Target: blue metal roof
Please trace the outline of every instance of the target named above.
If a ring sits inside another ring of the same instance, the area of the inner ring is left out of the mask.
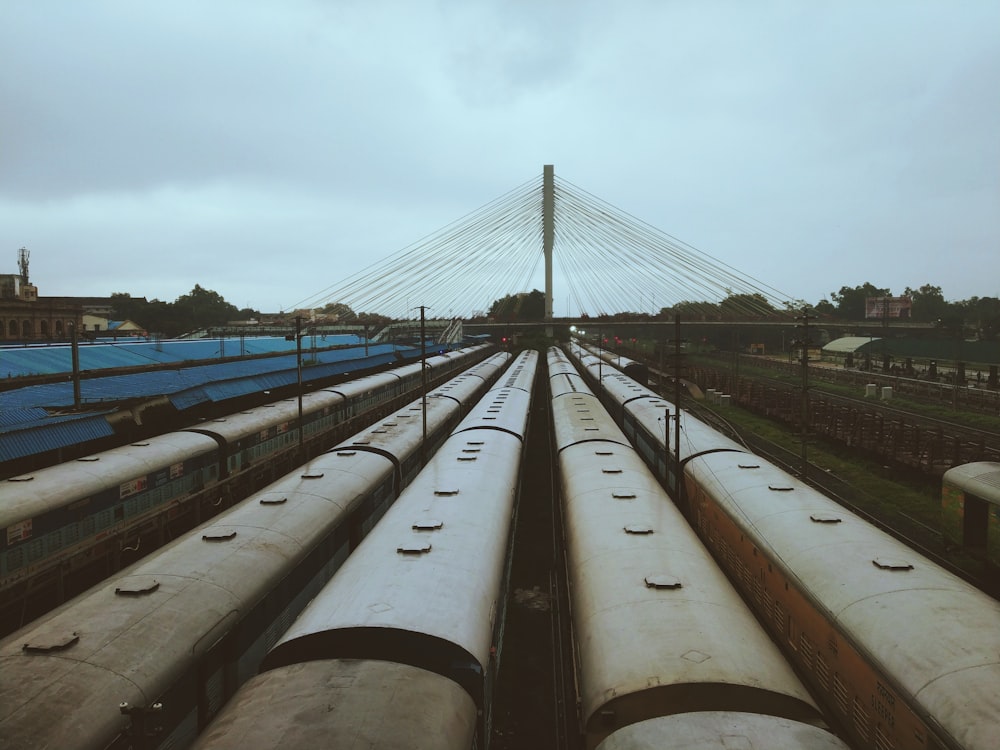
[[[0,431],[0,461],[6,462],[64,447],[113,435],[113,429],[105,417],[106,411],[99,414],[69,415],[47,418],[43,421],[24,426],[20,429]]]
[[[184,410],[205,402],[220,402],[247,394],[295,384],[298,380],[297,357],[294,353],[286,356],[243,360],[131,374],[82,379],[80,383],[81,403],[112,405],[124,400],[167,396],[176,409]],[[98,413],[49,416],[47,409],[71,408],[74,404],[73,383],[67,382],[30,386],[0,393],[0,463],[112,435],[114,431],[105,418],[113,409],[105,409]],[[321,352],[303,351],[303,358],[310,363],[302,368],[304,381],[337,375],[419,356],[419,348],[381,344],[369,346],[367,357],[363,346]]]
[[[241,338],[151,341],[140,339],[99,340],[92,342],[82,342],[78,347],[81,370],[89,370],[218,359],[225,357],[252,356],[282,352],[296,353],[296,343],[281,337],[245,337]],[[0,377],[11,377],[72,372],[72,347],[68,344],[51,344],[13,347],[0,347]],[[357,335],[305,335],[302,340],[304,348],[352,345],[359,344]]]
[[[292,371],[292,381],[281,380],[273,386],[297,381],[297,358],[294,354],[274,358],[239,360],[217,364],[84,379],[80,381],[81,401],[86,404],[119,401],[127,399],[173,394],[211,382],[226,381],[269,373]],[[313,358],[321,364],[304,367],[304,376],[320,377],[392,361],[394,351],[399,351],[406,356],[414,357],[415,349],[408,347],[395,347],[391,344],[370,345],[368,357],[360,356],[363,347],[303,353],[304,358]],[[67,378],[67,382],[31,386],[0,393],[0,411],[38,407],[59,408],[73,406],[73,385]],[[317,369],[332,363],[350,363],[349,367],[335,368],[331,370]]]

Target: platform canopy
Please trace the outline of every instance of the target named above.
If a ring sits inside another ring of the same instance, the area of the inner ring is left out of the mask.
[[[823,353],[840,354],[855,353],[864,350],[865,347],[881,340],[880,338],[851,336],[847,336],[839,338],[828,343],[822,347]]]

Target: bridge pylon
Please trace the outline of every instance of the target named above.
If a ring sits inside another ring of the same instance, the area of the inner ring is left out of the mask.
[[[543,248],[545,264],[545,321],[550,324],[553,318],[553,297],[552,258],[555,230],[554,224],[555,212],[554,165],[544,165],[543,174],[542,208],[543,218]],[[547,326],[547,334],[551,336],[551,328]]]

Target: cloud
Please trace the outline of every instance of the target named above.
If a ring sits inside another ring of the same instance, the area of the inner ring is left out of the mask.
[[[236,300],[273,308],[307,297],[345,274],[404,247],[540,174],[542,164],[553,163],[560,177],[793,296],[815,300],[832,290],[869,281],[899,291],[906,285],[940,284],[948,298],[998,295],[984,275],[971,269],[998,246],[1000,100],[993,94],[1000,67],[994,29],[1000,27],[1000,7],[992,3],[843,3],[643,2],[423,2],[179,2],[165,5],[106,2],[77,5],[41,0],[10,9],[0,32],[8,63],[0,74],[0,96],[6,116],[0,128],[0,260],[23,245],[32,249],[33,276],[43,294],[124,292],[171,299],[199,284]]]

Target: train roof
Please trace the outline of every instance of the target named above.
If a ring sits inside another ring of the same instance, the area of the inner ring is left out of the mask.
[[[972,494],[992,504],[1000,506],[1000,462],[974,462],[951,468],[943,474],[943,484],[952,485]]]
[[[748,461],[745,455],[719,451],[699,456],[688,465],[689,474],[755,544],[769,548],[768,555],[787,572],[866,657],[880,664],[878,669],[898,681],[896,689],[910,696],[964,748],[995,748],[996,717],[1000,710],[1000,603],[936,565],[922,555],[761,458]]]

